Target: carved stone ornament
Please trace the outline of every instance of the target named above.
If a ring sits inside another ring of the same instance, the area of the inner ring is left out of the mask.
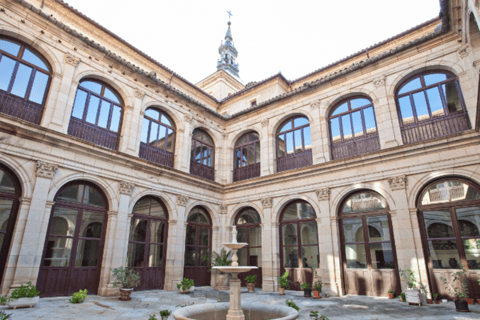
[[[122,181],[121,180],[119,190],[120,194],[125,194],[123,195],[131,196],[133,189],[135,186],[135,184],[133,183]]]
[[[137,88],[136,87],[135,92],[134,94],[136,98],[143,99],[143,98],[145,94],[146,93],[142,91]]]
[[[185,207],[188,201],[189,197],[187,196],[182,195],[178,195],[177,198],[177,204],[178,206],[182,206]]]
[[[71,65],[75,67],[79,64],[80,60],[81,59],[69,53],[66,53],[65,58],[66,59],[64,59],[66,63]]]
[[[312,110],[313,109],[318,108],[321,106],[321,100],[317,100],[313,101],[310,105]]]
[[[464,45],[460,47],[457,51],[457,52],[460,57],[460,58],[464,58],[468,56],[469,54],[469,47],[468,45]]]
[[[52,179],[55,172],[58,168],[58,165],[50,164],[51,163],[46,163],[42,161],[37,161],[36,168],[36,173],[37,177]]]
[[[228,135],[230,134],[227,133],[223,133],[222,135],[225,140],[228,139]]]
[[[184,118],[186,122],[191,123],[193,119],[194,118],[190,115],[189,114],[185,114]]]
[[[407,177],[404,175],[399,175],[401,176],[392,177],[388,178],[388,182],[391,190],[401,190],[406,188],[407,182]]]
[[[220,204],[220,214],[227,214],[228,210],[227,206],[222,204],[221,206]]]
[[[374,86],[377,87],[385,86],[386,82],[386,81],[385,77],[377,77],[379,78],[375,78],[373,81]]]
[[[263,127],[264,127],[268,126],[269,122],[269,119],[268,118],[261,121],[262,128]]]
[[[263,208],[272,208],[273,202],[273,198],[269,197],[271,198],[265,198],[261,199],[261,201]]]
[[[316,190],[315,192],[317,196],[318,200],[319,201],[323,201],[327,200],[327,202],[330,198],[330,188],[323,188],[325,189]]]

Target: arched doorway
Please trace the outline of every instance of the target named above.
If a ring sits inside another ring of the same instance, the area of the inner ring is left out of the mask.
[[[388,291],[392,290],[399,295],[401,291],[391,220],[386,201],[378,194],[372,191],[361,191],[349,196],[341,205],[339,214],[340,220],[340,233],[342,245],[343,275],[346,294],[354,294],[376,296],[388,296]]]
[[[163,289],[164,285],[168,221],[168,213],[163,203],[155,197],[148,196],[139,200],[135,205],[133,209],[133,215],[130,230],[127,264],[127,267],[137,270],[141,277],[141,283],[135,290]]]
[[[256,283],[256,287],[262,288],[262,252],[261,221],[258,212],[252,208],[245,208],[239,212],[235,220],[235,224],[237,229],[237,242],[248,243],[247,246],[238,250],[238,262],[240,266],[257,266],[258,268],[245,273],[239,274],[239,278],[242,286],[246,287],[246,277],[249,275],[257,275]]]
[[[469,282],[469,290],[471,298],[480,298],[480,291],[477,282],[480,271],[480,187],[467,180],[456,178],[436,180],[424,188],[418,199],[417,207],[424,251],[428,267],[429,279],[433,293],[439,293],[440,297],[452,299],[439,277],[443,276],[450,280],[450,272],[456,272],[462,264],[466,269]]]
[[[289,272],[289,278],[293,283],[289,288],[295,290],[300,290],[300,285],[305,282],[312,283],[313,279],[313,269],[319,268],[319,260],[318,239],[316,215],[312,207],[306,202],[302,200],[297,200],[287,205],[283,210],[280,216],[280,249],[281,271],[283,274],[287,269]]]
[[[21,189],[19,181],[13,173],[8,169],[0,165],[0,281],[3,281],[3,276],[8,256],[14,228],[17,216],[19,204],[19,199],[21,195]]]
[[[209,271],[210,266],[210,261],[208,258],[210,255],[212,247],[212,225],[210,217],[207,211],[203,207],[197,206],[191,210],[187,218],[185,259],[184,276],[186,278],[193,279],[195,283],[195,286],[210,286],[211,274]]]
[[[61,188],[55,197],[55,204],[52,209],[37,286],[43,297],[52,296],[62,296],[69,295],[81,289],[87,289],[89,293],[96,294],[98,290],[103,249],[107,218],[108,207],[106,197],[98,187],[90,183],[76,181]]]

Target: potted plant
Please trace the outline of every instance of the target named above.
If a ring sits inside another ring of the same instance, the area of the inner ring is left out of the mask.
[[[72,303],[82,303],[87,297],[87,289],[83,289],[85,290],[79,290],[79,292],[77,292],[73,293],[72,298],[68,300]]]
[[[249,292],[254,292],[255,288],[255,283],[257,276],[255,275],[248,275],[246,278],[247,285],[248,291]]]
[[[436,303],[434,304],[438,304],[440,303],[439,294],[437,293],[433,293],[435,294],[432,294],[434,302]]]
[[[311,286],[309,283],[304,283],[301,285],[301,289],[305,290],[304,291],[304,297],[312,297]]]
[[[25,307],[33,307],[37,304],[39,300],[39,296],[40,292],[35,288],[29,281],[26,285],[22,285],[11,293],[10,300],[8,303],[8,306],[13,309]]]
[[[454,300],[456,311],[463,312],[469,312],[468,304],[466,300],[468,293],[468,280],[466,276],[466,271],[464,266],[460,262],[459,266],[461,270],[450,274],[451,282],[449,283],[445,277],[441,276],[440,278],[444,283],[445,288],[447,289],[450,295],[454,296]]]
[[[406,302],[406,298],[405,293],[402,292],[399,297],[400,302]]]
[[[289,286],[289,282],[291,282],[287,279],[289,275],[289,273],[290,272],[286,271],[285,272],[279,279],[279,283],[280,285],[279,290],[279,294],[281,295],[285,295],[285,288],[286,290]]]
[[[185,278],[181,281],[182,282],[177,284],[177,289],[179,289],[179,292],[183,294],[185,293],[189,293],[193,292],[195,288],[194,285],[194,280],[186,278]]]
[[[162,320],[167,320],[167,318],[173,313],[169,310],[162,310],[161,312],[160,310],[160,315]]]
[[[324,297],[326,298],[330,297],[329,296],[328,292],[325,292]]]
[[[3,296],[0,296],[0,305],[7,305],[7,304],[10,300],[11,299],[7,298],[7,295]]]
[[[313,294],[313,298],[317,298],[315,299],[321,298],[321,295],[323,283],[321,279],[322,278],[318,278],[318,279],[314,284]]]
[[[230,266],[232,262],[229,258],[231,251],[227,251],[224,247],[220,252],[221,253],[214,252],[202,258],[206,261],[210,261],[211,267],[215,266]],[[228,282],[229,284],[229,274],[226,274],[218,270],[214,270],[214,289],[219,290],[229,290]],[[212,267],[208,270],[212,272]]]
[[[292,301],[294,300],[286,300],[286,304],[290,307],[298,311],[299,311],[299,307]]]
[[[0,320],[5,320],[10,319],[11,315],[12,314],[7,314],[3,311],[0,311]]]
[[[123,267],[113,269],[113,274],[116,279],[117,280],[113,283],[114,287],[120,286],[120,296],[119,300],[123,301],[127,301],[131,300],[131,294],[134,288],[140,284],[140,276],[138,272],[132,269],[127,269]]]
[[[318,311],[311,311],[310,314],[310,316],[312,320],[317,320],[318,318]]]
[[[406,271],[401,269],[399,270],[401,275],[403,276],[405,281],[407,285],[407,289],[405,293],[406,302],[421,305],[420,291],[416,286],[416,278],[414,273],[409,267]]]
[[[392,290],[390,290],[388,291],[389,299],[394,299],[394,294],[396,293]]]
[[[421,282],[419,282],[418,288],[419,288],[421,295],[421,297],[422,303],[427,304],[432,304],[432,299],[428,299],[429,292],[428,290],[428,286],[424,284]]]

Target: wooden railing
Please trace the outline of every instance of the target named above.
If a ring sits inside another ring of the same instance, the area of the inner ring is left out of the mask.
[[[361,139],[359,138],[337,143],[332,143],[332,159],[339,159],[353,156],[367,153],[379,150],[380,146],[378,134],[372,134]]]
[[[40,124],[44,108],[43,106],[35,103],[16,96],[10,94],[0,90],[0,112],[11,116],[31,122],[36,124]]]
[[[406,125],[401,127],[403,143],[408,144],[440,137],[464,131],[470,129],[470,124],[467,113],[463,111],[445,116],[437,117],[430,120]]]
[[[68,134],[84,140],[92,142],[98,145],[106,147],[114,150],[118,150],[118,133],[115,133],[94,125],[73,117],[71,117],[69,126],[68,130]]]
[[[190,169],[190,173],[197,176],[210,180],[214,181],[214,176],[215,172],[214,168],[210,167],[191,161]]]
[[[146,160],[165,166],[169,167],[173,167],[174,163],[174,154],[170,152],[154,147],[148,145],[142,142],[141,141],[140,146],[139,157]]]
[[[234,169],[233,174],[233,181],[235,182],[249,179],[257,177],[261,176],[260,175],[260,163],[250,165]]]
[[[303,153],[285,157],[279,158],[276,159],[277,165],[277,172],[281,172],[283,171],[295,169],[312,165],[313,162],[312,157],[312,150],[308,150]]]

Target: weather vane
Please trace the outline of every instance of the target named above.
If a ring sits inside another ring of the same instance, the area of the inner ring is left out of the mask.
[[[229,16],[229,20],[230,22],[230,18],[234,15],[232,15],[231,11],[227,11],[227,12]]]

